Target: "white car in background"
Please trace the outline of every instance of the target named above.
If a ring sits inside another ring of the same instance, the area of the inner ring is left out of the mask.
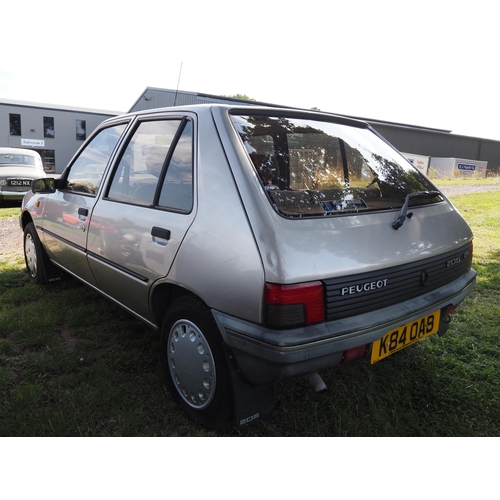
[[[31,187],[31,183],[33,179],[45,178],[46,176],[41,157],[36,151],[25,149],[4,147],[0,149],[0,203],[6,201],[21,201],[26,193]]]

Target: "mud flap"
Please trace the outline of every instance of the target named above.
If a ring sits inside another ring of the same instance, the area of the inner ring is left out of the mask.
[[[442,308],[441,311],[441,318],[438,332],[437,333],[440,337],[444,336],[448,329],[451,321],[451,317],[449,313],[450,310],[456,309],[452,306],[447,306],[449,307]]]
[[[49,283],[69,279],[70,275],[65,272],[51,261],[47,256],[46,260],[45,271],[48,284]]]
[[[239,370],[232,355],[226,347],[226,354],[231,377],[231,383],[233,392],[234,418],[234,422],[237,427],[243,426],[266,415],[272,410],[274,402],[274,392],[272,386],[260,385],[253,385],[246,381]]]

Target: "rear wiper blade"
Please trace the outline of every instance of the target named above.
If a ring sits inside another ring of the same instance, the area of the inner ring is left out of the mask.
[[[431,198],[437,195],[440,195],[440,192],[436,191],[420,191],[411,193],[406,196],[405,201],[398,218],[392,225],[393,229],[398,230],[404,223],[407,218],[411,218],[413,214],[412,212],[407,214],[408,206],[410,199],[416,197],[420,197]]]

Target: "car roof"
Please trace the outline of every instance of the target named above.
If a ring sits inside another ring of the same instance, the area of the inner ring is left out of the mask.
[[[369,127],[368,123],[362,120],[350,118],[342,115],[338,115],[317,110],[299,108],[256,105],[230,104],[205,103],[170,107],[155,108],[131,112],[104,120],[102,125],[106,125],[123,119],[155,114],[160,114],[166,112],[176,112],[181,113],[185,112],[206,113],[213,109],[218,109],[237,112],[238,114],[253,113],[257,114],[264,113],[280,116],[289,116],[293,115],[298,116],[316,118],[321,120],[332,121],[348,124],[359,127]]]
[[[22,154],[30,156],[39,157],[40,157],[39,153],[33,150],[21,148],[0,147],[0,154],[15,154],[19,155]]]

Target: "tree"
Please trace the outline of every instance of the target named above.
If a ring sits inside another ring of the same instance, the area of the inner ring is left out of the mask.
[[[237,93],[239,94],[229,95],[223,95],[223,97],[227,97],[231,98],[238,99],[246,100],[255,101],[256,99],[250,97],[244,94],[241,94]]]

